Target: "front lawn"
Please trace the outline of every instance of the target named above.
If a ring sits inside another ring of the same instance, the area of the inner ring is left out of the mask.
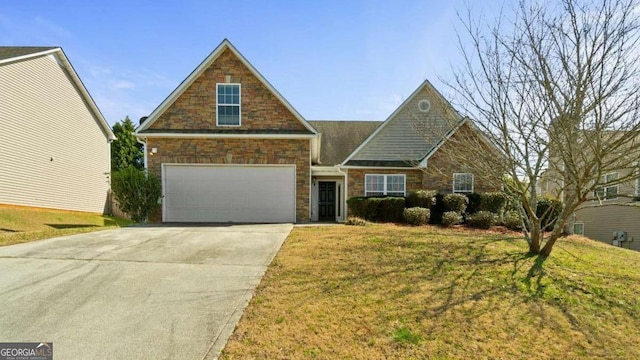
[[[640,358],[640,349],[634,341],[640,334],[640,254],[577,237],[561,239],[547,261],[525,255],[526,245],[519,235],[434,227],[412,227],[378,224],[365,227],[343,226],[295,228],[272,263],[223,353],[223,359],[265,358],[312,358],[331,359],[424,358],[449,359]]]
[[[119,227],[132,224],[131,220],[128,220],[91,213],[12,206],[0,205],[0,246],[8,245],[54,237],[101,230]]]

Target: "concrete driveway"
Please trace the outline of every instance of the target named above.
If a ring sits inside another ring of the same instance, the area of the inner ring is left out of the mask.
[[[53,342],[54,359],[97,359],[106,358],[139,359],[215,359],[233,330],[262,275],[292,228],[290,224],[271,225],[194,226],[188,227],[135,227],[70,236],[0,248],[0,342]]]

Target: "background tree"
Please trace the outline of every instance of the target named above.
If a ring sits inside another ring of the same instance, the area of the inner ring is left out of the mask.
[[[479,151],[469,162],[474,165],[476,172],[510,180],[504,182],[505,192],[518,204],[526,224],[525,235],[530,252],[548,256],[576,208],[597,194],[604,174],[620,170],[621,177],[606,180],[611,185],[627,182],[637,176],[637,163],[640,152],[639,122],[640,90],[638,60],[638,6],[634,0],[564,0],[548,2],[522,0],[507,13],[502,13],[493,25],[487,25],[468,11],[462,22],[465,30],[460,39],[464,65],[454,71],[453,81],[449,84],[459,98],[458,107],[464,110],[505,157],[500,161]],[[563,200],[564,206],[552,228],[546,230],[542,220],[546,215],[537,213],[541,179],[547,193]],[[458,135],[456,147],[479,148],[478,140]]]
[[[137,169],[144,169],[144,162],[143,145],[138,142],[134,134],[135,126],[127,115],[124,120],[113,125],[112,129],[117,139],[111,143],[111,167],[112,171],[116,172],[131,166]]]

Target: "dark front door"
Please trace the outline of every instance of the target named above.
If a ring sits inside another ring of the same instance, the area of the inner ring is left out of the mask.
[[[336,182],[319,182],[319,221],[335,221],[335,210],[336,188]]]

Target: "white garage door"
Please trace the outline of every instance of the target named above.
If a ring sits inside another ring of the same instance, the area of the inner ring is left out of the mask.
[[[295,222],[295,166],[221,166],[198,165],[163,165],[164,207],[164,222],[238,222],[261,223]]]

